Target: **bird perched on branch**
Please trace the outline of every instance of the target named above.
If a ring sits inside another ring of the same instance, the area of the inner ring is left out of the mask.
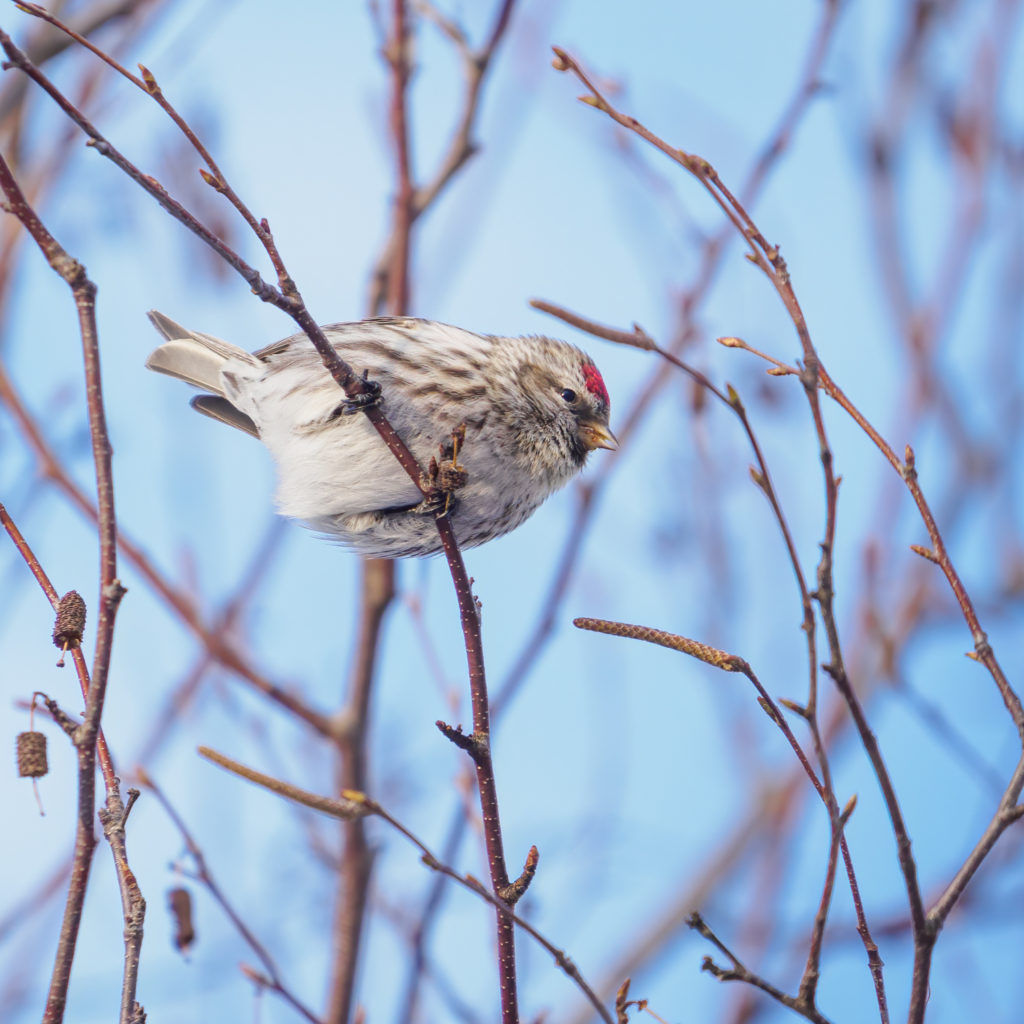
[[[277,503],[279,511],[369,557],[415,557],[437,553],[441,546],[434,519],[437,512],[449,514],[459,546],[472,547],[513,530],[582,469],[591,450],[617,447],[609,425],[609,396],[600,372],[586,353],[565,342],[540,336],[511,338],[477,334],[444,324],[414,318],[386,318],[327,326],[322,330],[343,360],[378,386],[382,411],[420,464],[433,469],[434,499],[426,498],[369,421],[341,391],[304,333],[289,337],[253,354],[209,335],[189,330],[155,310],[148,316],[165,340],[149,357],[146,367],[188,382],[205,393],[192,399],[193,408],[262,440],[273,456],[278,470]]]

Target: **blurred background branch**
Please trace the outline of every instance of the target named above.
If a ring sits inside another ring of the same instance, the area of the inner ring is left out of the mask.
[[[534,881],[515,909],[576,964],[609,1009],[627,975],[633,996],[669,1020],[683,1005],[704,1020],[786,1020],[791,1015],[760,988],[711,985],[699,970],[707,943],[686,927],[695,910],[750,975],[833,1021],[886,1019],[863,947],[865,919],[885,961],[885,987],[894,1018],[1017,1020],[1020,873],[1020,705],[1014,705],[1023,590],[1020,333],[1024,330],[1019,2],[723,6],[719,12],[640,4],[627,13],[519,0],[485,5],[405,2],[289,13],[229,3],[216,11],[186,2],[54,4],[51,11],[128,67],[149,66],[224,174],[273,223],[276,242],[316,317],[413,313],[487,332],[555,332],[554,321],[525,305],[542,294],[594,324],[643,324],[643,336],[694,371],[612,344],[600,350],[620,449],[513,535],[467,557],[495,688],[489,715],[505,842],[514,863],[535,844]],[[139,995],[152,1020],[249,1013],[245,1003],[267,993],[264,1019],[496,1019],[498,1006],[492,912],[411,858],[381,821],[323,822],[294,807],[267,807],[193,754],[201,741],[323,793],[349,788],[389,808],[459,876],[487,877],[484,827],[464,754],[437,736],[434,720],[469,721],[462,648],[443,564],[358,564],[289,525],[270,525],[268,467],[143,378],[146,307],[186,317],[252,349],[287,332],[166,219],[126,188],[32,88],[8,70],[0,84],[0,150],[34,209],[100,286],[100,350],[118,490],[120,577],[130,590],[119,616],[103,730],[126,780],[137,761],[167,802],[143,793],[124,826],[133,868],[149,904]],[[94,581],[99,506],[92,499],[87,407],[66,291],[8,215],[0,225],[0,498],[62,593]],[[72,752],[51,742],[51,774],[40,781],[48,817],[38,820],[26,786],[3,791],[20,830],[7,875],[19,884],[0,908],[0,1015],[6,1021],[38,1020],[65,891],[70,824],[75,816]],[[15,12],[2,27],[83,114],[250,266],[260,256],[147,100],[48,27]],[[548,68],[552,44],[585,67],[604,103],[712,165],[765,242],[762,258],[797,296],[815,356],[793,345],[793,323],[744,260],[734,230],[684,175],[633,135],[580,109],[565,78]],[[12,545],[0,553],[9,732],[18,732],[32,691],[44,688],[76,712],[54,671],[51,614]],[[817,768],[828,766],[826,815],[805,798],[815,790],[747,687],[647,645],[614,644],[571,629],[574,614],[654,625],[743,656]],[[124,922],[111,874],[99,859],[87,903],[69,997],[75,1021],[110,1020],[122,969]],[[594,1020],[594,1010],[528,941],[518,951],[521,1019]],[[896,858],[889,811],[821,660],[842,677],[873,735],[913,846]],[[174,943],[161,888],[191,888],[195,931],[187,962]],[[856,871],[863,908],[829,876],[841,835]],[[180,870],[199,850],[221,900]],[[847,414],[854,409],[894,454],[888,463]],[[906,897],[906,854],[914,859],[922,913]],[[942,925],[925,1000],[922,950]],[[256,935],[261,968],[235,970]],[[745,348],[768,355],[783,375],[769,376]]]

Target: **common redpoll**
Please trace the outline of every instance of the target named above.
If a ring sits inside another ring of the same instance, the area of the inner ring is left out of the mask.
[[[463,424],[466,432],[455,454],[462,484],[447,500],[456,538],[463,548],[478,545],[513,530],[582,468],[591,449],[617,446],[608,425],[609,397],[601,375],[587,354],[567,343],[539,336],[510,338],[481,335],[432,321],[404,318],[337,324],[324,328],[326,336],[354,370],[380,385],[383,412],[424,469]],[[278,468],[277,502],[279,511],[369,557],[425,556],[441,550],[434,511],[363,414],[345,415],[353,410],[304,334],[289,337],[253,354],[208,335],[188,330],[154,310],[148,316],[166,340],[147,360],[148,368],[191,383],[207,393],[191,400],[195,409],[259,438],[272,453]]]

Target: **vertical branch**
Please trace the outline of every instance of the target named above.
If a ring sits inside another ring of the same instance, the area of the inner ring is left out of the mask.
[[[63,1020],[71,969],[96,840],[94,830],[96,762],[111,654],[115,617],[124,591],[117,577],[117,535],[110,445],[104,410],[95,307],[96,287],[81,264],[69,256],[43,224],[26,199],[5,160],[0,155],[0,186],[6,198],[5,208],[22,223],[52,267],[70,287],[78,315],[82,341],[87,405],[97,489],[99,552],[99,612],[92,672],[86,695],[84,721],[71,733],[78,761],[78,807],[73,862],[63,921],[43,1018],[44,1024]],[[125,964],[122,989],[121,1023],[126,1024],[135,1017],[135,996],[145,903],[127,861],[124,832],[126,813],[108,755],[104,759],[107,802],[100,816],[115,859],[125,924]]]
[[[339,717],[334,739],[339,750],[338,788],[364,792],[367,787],[367,743],[369,734],[370,702],[375,677],[383,618],[395,595],[395,563],[382,559],[364,559],[361,564],[360,624],[356,651],[350,672],[347,704]],[[373,861],[363,818],[342,821],[342,852],[338,872],[338,892],[333,931],[334,955],[326,1021],[342,1024],[352,1018],[361,939],[366,912]]]
[[[408,315],[412,301],[410,268],[413,225],[474,151],[471,136],[483,79],[492,57],[509,24],[514,0],[502,0],[484,48],[472,54],[466,49],[469,78],[464,109],[450,149],[431,183],[418,188],[412,167],[407,88],[411,77],[411,30],[407,0],[393,0],[391,32],[383,53],[391,71],[390,129],[394,148],[396,184],[390,237],[374,277],[384,288],[374,287],[369,312],[376,313],[382,298],[390,315]],[[490,876],[495,897],[511,905],[525,889],[532,869],[517,883],[521,889],[508,885],[490,746],[489,709],[479,615],[466,569],[449,520],[439,516],[437,524],[456,592],[468,661],[474,727],[472,744],[464,745],[473,758],[476,769]],[[370,681],[382,615],[394,592],[394,564],[371,559],[363,564],[363,609],[359,651],[345,724],[360,736],[359,745],[349,739],[341,768],[349,788],[364,790],[365,758],[356,748],[365,746],[366,715]],[[331,1021],[348,1019],[341,1012],[343,984],[350,992],[358,954],[358,937],[370,867],[363,820],[357,819],[344,825],[346,837],[341,871],[349,880],[339,905],[335,934],[340,956],[332,1000]],[[513,921],[497,911],[499,976],[503,1024],[518,1022]]]
[[[409,270],[414,191],[412,176],[406,92],[411,72],[407,0],[393,0],[393,31],[385,55],[392,72],[392,92],[390,124],[395,152],[397,182],[394,203],[393,237],[394,241],[388,284],[387,302],[391,315],[405,315],[409,313],[411,302],[410,274]]]
[[[395,595],[395,565],[387,559],[363,559],[361,563],[361,593],[359,634],[348,687],[348,699],[336,740],[340,756],[338,787],[363,792],[367,789],[367,744],[369,733],[370,704],[384,616]],[[409,262],[411,243],[413,186],[409,145],[406,93],[410,75],[409,36],[406,0],[395,0],[393,11],[393,32],[384,54],[393,74],[390,125],[395,153],[397,183],[393,207],[391,258],[387,276],[387,311],[393,315],[407,314],[410,300]],[[342,851],[338,874],[339,886],[333,933],[335,954],[326,1021],[342,1024],[351,1018],[373,861],[362,816],[342,822]]]
[[[506,867],[490,743],[490,716],[479,610],[450,519],[442,515],[437,517],[437,526],[456,592],[467,658],[473,721],[472,737],[458,737],[454,730],[442,726],[442,731],[470,754],[475,766],[488,865],[494,896],[511,907],[528,885],[536,866],[536,849],[531,850],[525,871],[514,887],[510,885]],[[398,168],[395,233],[388,284],[390,300],[408,303],[410,292],[408,284],[409,236],[413,217],[422,210],[413,209],[417,194],[411,177],[405,94],[409,74],[406,0],[394,0],[394,29],[388,55],[393,71],[392,123]],[[452,152],[422,203],[436,195],[471,151],[469,139],[483,75],[498,43],[507,28],[513,4],[510,0],[503,1],[471,81],[463,121],[453,140]],[[499,910],[496,914],[498,966],[503,1024],[517,1024],[519,1019],[517,990],[514,922]]]
[[[850,713],[883,794],[897,848],[897,855],[907,894],[915,943],[915,965],[911,1004],[923,1010],[934,937],[927,932],[924,909],[911,842],[894,785],[876,739],[846,671],[835,613],[832,557],[837,517],[838,483],[821,407],[820,392],[827,378],[815,348],[785,262],[777,247],[769,244],[740,201],[734,196],[707,160],[671,146],[638,121],[614,108],[584,71],[565,51],[555,47],[555,69],[572,72],[591,94],[583,99],[626,129],[633,132],[687,170],[702,184],[749,246],[748,258],[765,273],[783,304],[800,341],[805,364],[799,374],[810,409],[824,479],[826,519],[817,572],[817,588],[811,595],[820,607],[830,659],[824,667],[833,680]],[[906,478],[911,479],[912,458],[908,458]],[[986,644],[980,659],[992,655]]]
[[[469,753],[474,762],[480,798],[482,822],[492,887],[495,896],[512,906],[525,890],[536,867],[536,848],[532,849],[523,874],[515,884],[510,884],[506,867],[490,744],[490,717],[478,606],[472,592],[470,580],[449,519],[438,517],[438,529],[456,591],[467,656],[473,716],[473,733],[467,738],[438,722],[446,736]],[[499,976],[502,1008],[502,1024],[518,1024],[518,1012],[514,924],[510,917],[498,911],[496,915]]]
[[[489,869],[494,896],[512,905],[517,897],[510,888],[504,853],[490,745],[489,708],[479,614],[465,567],[449,518],[438,516],[437,526],[456,591],[467,657],[473,717],[473,733],[470,742],[459,742],[474,758]],[[414,219],[436,193],[429,192],[416,209],[417,191],[412,174],[408,117],[407,90],[410,74],[410,35],[407,0],[393,0],[392,29],[386,52],[392,75],[391,128],[395,153],[397,179],[392,232],[386,273],[388,310],[392,315],[407,314],[411,300],[410,273],[411,235]],[[501,5],[468,100],[462,129],[455,135],[454,150],[459,159],[444,163],[436,181],[437,192],[469,152],[468,138],[483,72],[508,24],[512,3],[507,0]],[[514,923],[499,910],[496,915],[499,976],[503,1024],[515,1024],[518,1020]]]
[[[45,90],[68,117],[88,135],[96,151],[111,160],[171,214],[222,256],[248,283],[256,294],[287,312],[310,338],[331,374],[350,397],[361,395],[367,387],[338,356],[304,305],[277,252],[266,221],[257,221],[237,198],[203,147],[164,97],[153,76],[144,69],[141,80],[95,49],[104,61],[156,101],[186,135],[209,169],[201,172],[208,185],[226,196],[257,234],[277,272],[280,292],[262,280],[260,275],[165,191],[162,185],[122,156],[1,31],[0,42],[11,61]],[[398,180],[392,241],[388,254],[388,307],[393,314],[406,313],[410,301],[409,264],[411,225],[472,153],[470,134],[484,70],[508,23],[515,0],[503,0],[483,53],[474,57],[475,69],[467,95],[464,118],[455,137],[451,153],[418,201],[412,174],[406,93],[410,77],[408,4],[404,0],[395,0],[393,32],[385,53],[393,72],[392,130],[394,134]],[[339,748],[348,785],[359,787],[366,780],[365,741],[370,689],[380,624],[393,590],[393,568],[383,563],[367,563],[364,575],[364,611],[359,654],[352,669],[351,703],[328,727]],[[332,1019],[347,1019],[351,1012],[359,943],[369,871],[365,838],[360,835],[350,847],[353,886],[342,885],[349,910],[340,915],[344,931],[337,932],[340,954],[332,987]],[[419,467],[378,406],[368,406],[364,413],[415,482],[420,480]],[[475,653],[470,655],[481,683],[473,692],[482,694],[482,661],[477,620]],[[495,811],[488,816],[497,823],[493,778],[488,757],[485,772],[491,784],[483,786]],[[456,589],[469,593],[469,582],[460,558]],[[25,9],[67,31],[66,27],[33,5]],[[447,522],[440,527],[454,545]],[[104,598],[115,591],[112,586],[104,586]],[[120,820],[113,812],[105,824]],[[508,883],[503,869],[496,877]]]

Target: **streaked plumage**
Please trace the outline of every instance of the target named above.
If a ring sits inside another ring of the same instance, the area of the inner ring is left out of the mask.
[[[431,321],[403,317],[325,326],[327,337],[354,370],[381,384],[383,411],[423,468],[462,422],[467,432],[458,460],[467,473],[467,483],[455,493],[452,522],[461,546],[474,546],[513,529],[582,468],[590,449],[616,445],[608,426],[609,401],[603,380],[587,354],[567,343],[543,337],[507,338],[481,335]],[[206,334],[190,331],[154,310],[149,317],[166,341],[149,356],[148,368],[187,381],[207,393],[192,400],[196,409],[259,438],[274,456],[278,470],[277,504],[280,512],[371,557],[424,556],[440,550],[434,515],[418,510],[422,496],[364,415],[340,414],[345,398],[304,334],[292,336],[252,354]]]

